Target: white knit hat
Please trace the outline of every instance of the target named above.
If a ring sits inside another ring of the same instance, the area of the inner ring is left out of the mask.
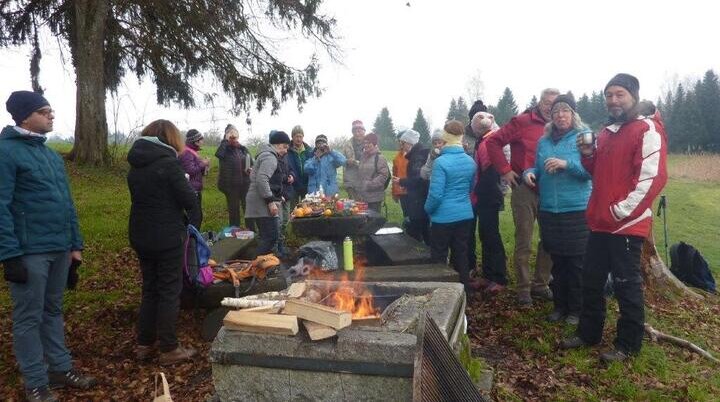
[[[410,129],[408,129],[403,132],[399,139],[404,142],[414,145],[418,143],[420,135],[417,131]]]

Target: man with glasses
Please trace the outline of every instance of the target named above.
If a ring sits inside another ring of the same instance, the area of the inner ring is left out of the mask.
[[[11,94],[6,103],[6,107],[16,124],[7,126],[0,133],[0,260],[3,264],[3,276],[8,282],[13,305],[13,348],[26,387],[26,396],[29,401],[57,401],[49,389],[67,387],[86,389],[95,385],[96,380],[73,369],[71,355],[65,344],[62,301],[71,262],[77,267],[82,258],[83,243],[62,159],[57,153],[45,146],[46,136],[53,128],[54,113],[46,99],[39,94],[27,91],[16,91]]]

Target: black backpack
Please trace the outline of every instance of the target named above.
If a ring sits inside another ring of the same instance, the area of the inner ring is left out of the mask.
[[[671,272],[684,283],[689,286],[705,290],[712,293],[716,293],[716,284],[707,262],[697,249],[690,245],[684,242],[674,244],[670,248]]]

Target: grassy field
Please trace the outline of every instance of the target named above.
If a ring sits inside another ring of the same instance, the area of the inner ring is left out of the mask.
[[[473,353],[485,358],[496,370],[495,398],[505,400],[720,400],[720,370],[693,354],[666,344],[647,344],[640,355],[627,365],[598,366],[596,349],[559,354],[555,346],[562,335],[570,333],[570,328],[553,326],[543,320],[551,305],[538,305],[528,310],[517,310],[514,304],[513,291],[494,299],[473,301],[468,308]],[[128,400],[149,399],[152,389],[152,373],[159,369],[153,365],[139,365],[132,360],[133,326],[139,302],[139,279],[137,263],[127,241],[129,197],[125,179],[127,165],[121,161],[114,168],[94,169],[69,167],[73,192],[87,246],[79,290],[67,293],[65,306],[69,345],[80,368],[99,374],[103,385],[92,393],[62,394],[64,400]],[[716,203],[720,198],[720,164],[714,156],[671,156],[670,161],[671,179],[665,191],[668,201],[668,230],[670,244],[682,240],[695,245],[706,257],[716,277],[720,272],[720,209]],[[702,303],[660,299],[648,300],[648,321],[660,329],[692,340],[720,356],[720,303],[715,296]],[[205,357],[200,362],[179,366],[170,373],[174,396],[179,400],[200,400],[212,391],[209,365],[206,358],[209,345],[200,340],[195,329],[200,318],[195,313],[182,312],[179,332],[182,342],[197,347]],[[0,400],[18,399],[20,383],[11,350],[10,303],[6,285],[0,283],[0,379]],[[226,223],[225,200],[216,188],[217,160],[213,156],[213,148],[201,151],[213,161],[203,197],[205,215],[204,229],[221,229]],[[513,245],[513,227],[509,210],[501,213],[501,230],[510,262]],[[611,341],[617,306],[610,304],[605,347]],[[387,196],[390,221],[401,222],[400,207]],[[659,251],[663,255],[663,229],[659,219],[654,228]],[[386,153],[389,161],[393,154]]]

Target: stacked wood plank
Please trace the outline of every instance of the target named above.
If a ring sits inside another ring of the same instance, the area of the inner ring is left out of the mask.
[[[340,310],[311,301],[307,300],[305,283],[294,283],[286,291],[250,296],[245,298],[227,299],[223,301],[223,305],[235,307],[249,307],[239,310],[229,311],[223,322],[226,329],[232,330],[281,335],[296,335],[299,330],[298,322],[300,318],[311,340],[315,341],[332,337],[337,334],[337,330],[348,327],[352,324],[352,317],[350,312]]]

